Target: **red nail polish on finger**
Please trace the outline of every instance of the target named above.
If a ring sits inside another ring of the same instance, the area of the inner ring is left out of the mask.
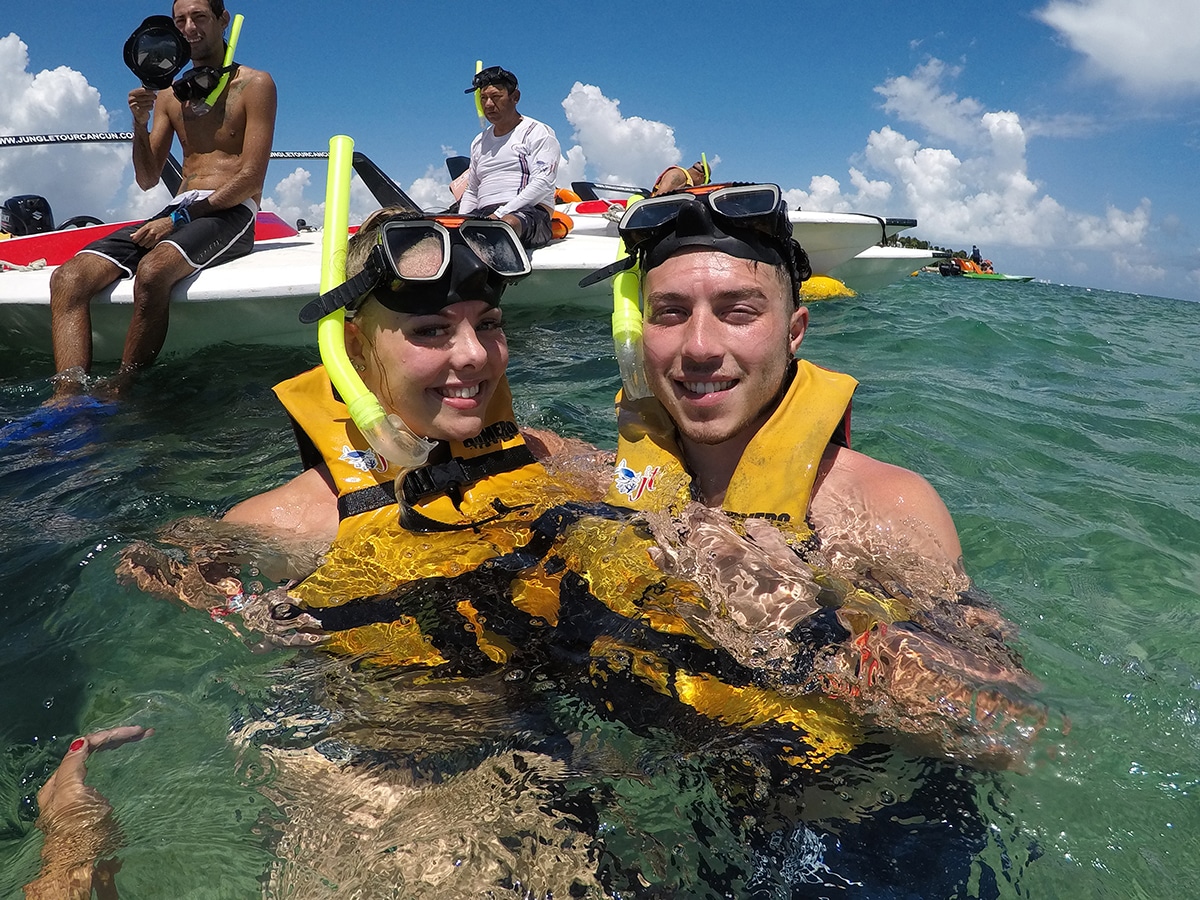
[[[82,738],[78,738],[72,742],[69,748],[70,752],[76,752],[84,748],[86,741]]]

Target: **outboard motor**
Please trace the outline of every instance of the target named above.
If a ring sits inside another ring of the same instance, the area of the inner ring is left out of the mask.
[[[44,197],[30,194],[11,197],[0,204],[0,230],[14,236],[23,236],[54,231],[53,217],[50,205]]]

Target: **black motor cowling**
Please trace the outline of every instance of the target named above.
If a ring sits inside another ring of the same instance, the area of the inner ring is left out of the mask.
[[[43,196],[28,194],[11,197],[0,204],[0,230],[14,236],[23,236],[54,231],[54,222],[50,205]]]

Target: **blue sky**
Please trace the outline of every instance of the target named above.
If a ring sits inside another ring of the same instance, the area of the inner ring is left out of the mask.
[[[566,158],[560,177],[647,183],[667,164],[709,156],[717,180],[777,181],[795,206],[918,218],[914,235],[953,248],[978,244],[999,270],[1077,285],[1200,300],[1200,3],[1195,0],[1045,0],[988,4],[860,2],[645,3],[404,3],[379,0],[244,0],[229,10],[246,15],[237,58],[274,75],[280,97],[275,149],[325,149],[330,134],[347,133],[417,199],[430,205],[448,201],[445,156],[466,153],[478,126],[467,87],[477,59],[511,68],[522,81],[521,111],[554,127]],[[170,12],[167,2],[58,0],[53,3],[6,3],[0,38],[0,134],[129,129],[126,94],[135,82],[120,60],[123,42],[145,15]],[[26,192],[47,195],[59,220],[84,212],[108,219],[129,217],[161,207],[164,196],[135,189],[126,147],[0,149],[0,198]],[[291,219],[321,220],[324,166],[275,162],[268,175],[264,205]],[[370,204],[360,191],[351,210],[363,214]]]

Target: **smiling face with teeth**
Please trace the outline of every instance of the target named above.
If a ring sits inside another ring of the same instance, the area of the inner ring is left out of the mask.
[[[214,13],[209,0],[175,0],[172,9],[174,23],[187,40],[193,63],[197,67],[206,65],[219,66],[223,63],[225,48],[223,33],[229,22],[229,14],[224,8],[220,14]]]
[[[643,339],[646,375],[652,391],[676,423],[687,460],[702,482],[705,471],[733,469],[751,438],[771,414],[781,394],[786,374],[807,326],[808,309],[796,306],[789,297],[791,282],[781,268],[697,247],[680,251],[646,273],[644,283],[646,312]]]
[[[345,326],[347,352],[367,387],[378,397],[388,412],[398,414],[415,434],[439,440],[466,440],[478,435],[485,424],[487,408],[507,367],[508,351],[499,308],[477,300],[454,303],[431,315],[416,315],[389,310],[371,298]]]

